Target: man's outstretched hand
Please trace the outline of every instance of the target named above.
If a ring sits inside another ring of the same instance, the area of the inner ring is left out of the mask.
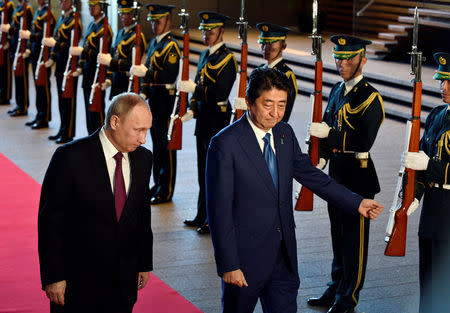
[[[374,219],[377,218],[382,211],[384,207],[381,204],[374,200],[368,199],[363,199],[363,200],[360,204],[359,209],[358,207],[358,212],[365,217],[370,219]]]

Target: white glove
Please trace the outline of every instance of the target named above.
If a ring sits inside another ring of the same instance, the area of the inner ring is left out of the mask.
[[[10,29],[11,25],[9,24],[1,24],[0,30],[2,31],[0,32],[8,33]]]
[[[30,38],[31,32],[28,30],[20,30],[19,33],[19,37],[22,39],[28,40]]]
[[[44,66],[47,68],[49,68],[53,66],[55,62],[51,59],[49,59],[49,60],[45,62]]]
[[[103,91],[107,89],[111,86],[112,82],[111,84],[111,80],[107,79],[106,79],[104,83],[102,83],[101,90]]]
[[[144,77],[146,75],[147,71],[148,70],[146,66],[142,64],[138,65],[135,65],[131,66],[130,71],[130,73],[134,76],[140,77]]]
[[[188,110],[181,118],[181,122],[183,122],[183,123],[188,121],[192,119],[194,115],[193,111],[192,110]]]
[[[321,169],[319,170],[323,170],[325,167],[327,163],[326,159],[322,158],[319,158],[319,161],[317,165],[316,164],[316,168]]]
[[[79,56],[81,55],[83,51],[83,47],[79,46],[75,46],[77,47],[70,47],[69,50],[69,54],[73,56]]]
[[[309,127],[309,131],[310,135],[319,138],[327,138],[329,134],[330,130],[330,128],[327,124],[323,122],[322,123],[312,122]]]
[[[22,54],[22,58],[25,59],[29,57],[31,53],[30,49],[26,49],[24,53]]]
[[[241,97],[236,97],[234,103],[234,109],[237,110],[246,110],[248,109],[246,99]]]
[[[97,59],[97,61],[99,64],[109,66],[112,59],[112,56],[108,53],[109,54],[99,53]]]
[[[407,210],[407,216],[411,216],[410,215],[415,212],[419,205],[419,200],[417,199],[415,197],[413,201]]]
[[[406,152],[406,153],[402,159],[403,159],[403,163],[406,168],[409,168],[413,170],[426,170],[428,165],[429,159],[429,158],[425,153],[424,151],[420,151],[418,152]]]
[[[11,47],[10,46],[9,42],[6,42],[5,46],[4,46],[0,44],[0,46],[3,50],[7,50]]]
[[[42,40],[42,44],[45,46],[50,47],[54,47],[56,43],[56,40],[52,37],[44,37]]]
[[[82,74],[82,70],[81,68],[77,68],[76,71],[72,72],[72,76],[75,77],[77,77],[81,75]]]
[[[197,85],[196,83],[189,79],[190,80],[180,81],[178,83],[177,89],[182,92],[192,93],[194,92]]]
[[[139,94],[145,101],[147,98],[147,97],[145,93],[141,93]]]

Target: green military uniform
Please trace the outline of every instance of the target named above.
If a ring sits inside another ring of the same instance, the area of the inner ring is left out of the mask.
[[[322,120],[331,127],[328,138],[320,139],[320,157],[329,160],[329,175],[339,183],[368,199],[372,199],[380,191],[380,187],[375,167],[369,152],[376,138],[377,133],[385,117],[382,97],[375,88],[368,83],[362,76],[354,77],[359,68],[360,63],[348,83],[340,82],[334,85],[331,90],[327,107]],[[366,270],[370,220],[361,215],[349,216],[329,203],[328,210],[330,220],[333,252],[332,270],[331,275],[332,279],[324,295],[329,298],[334,299],[336,308],[350,309],[358,305],[359,293],[363,286]],[[346,59],[361,56],[361,60],[365,53],[365,46],[372,42],[354,37],[340,35],[329,38],[336,45],[333,56],[337,59]],[[346,92],[346,84],[354,84],[350,90]]]
[[[44,24],[47,24],[48,4],[37,9],[34,16],[31,31],[30,38],[28,42],[28,49],[30,49],[31,53],[29,58],[32,64],[33,72],[33,77],[35,78],[36,100],[37,116],[31,121],[26,123],[27,126],[31,126],[32,129],[38,129],[48,127],[48,123],[51,119],[51,103],[50,80],[50,69],[47,70],[47,76],[45,84],[41,85],[36,84],[36,77],[35,76],[37,64],[41,52],[42,40],[44,36]],[[45,27],[50,27],[51,34],[55,26],[55,21],[56,19],[52,10],[50,8],[51,19],[51,23]]]
[[[11,68],[10,49],[12,48],[4,49],[2,47],[3,51],[3,64],[0,68],[0,105],[8,105],[10,101],[12,84],[11,77]],[[8,21],[3,21],[4,0],[0,4],[0,18],[1,24],[10,24],[12,19],[13,11],[14,13],[15,7],[13,1],[8,1],[7,8],[7,13]],[[8,35],[2,32],[2,40],[5,35],[7,40]]]
[[[176,88],[175,84],[179,71],[179,64],[181,53],[178,44],[170,32],[166,34],[162,34],[162,38],[153,38],[149,44],[147,53],[146,66],[148,70],[145,76],[142,80],[142,91],[147,97],[153,116],[153,124],[151,130],[154,160],[153,167],[153,177],[155,185],[151,188],[151,203],[156,204],[170,201],[173,195],[176,177],[176,150],[167,150],[168,141],[167,136],[171,113],[175,104]],[[174,6],[156,5],[158,4],[149,4],[145,6],[149,9],[148,20],[155,20],[169,15]]]
[[[420,291],[420,313],[437,312],[445,312],[450,304],[448,297],[450,291],[448,282],[450,277],[450,192],[450,104],[447,104],[435,107],[429,114],[426,121],[425,130],[420,142],[420,149],[430,157],[426,171],[417,171],[415,198],[419,200],[423,197],[423,205],[419,225]],[[434,78],[443,82],[450,79],[450,53],[435,53],[434,57],[439,66]]]
[[[296,77],[292,70],[286,63],[284,59],[281,57],[270,64],[263,64],[258,67],[268,67],[276,69],[280,71],[285,74],[288,79],[289,83],[289,90],[285,113],[283,117],[282,121],[288,122],[291,114],[298,90]],[[263,22],[265,23],[258,23],[256,26],[261,33],[257,42],[262,45],[269,44],[279,41],[285,41],[287,37],[287,33],[291,30],[289,28],[277,25]]]

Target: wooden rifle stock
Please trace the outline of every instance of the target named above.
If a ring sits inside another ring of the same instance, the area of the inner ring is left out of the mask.
[[[322,76],[323,64],[321,60],[315,62],[315,84],[314,103],[314,107],[312,115],[312,121],[320,123],[322,119]],[[313,211],[313,192],[304,186],[302,186],[300,193],[295,206],[295,211]],[[317,165],[319,161],[319,138],[311,136],[309,146],[309,155],[311,159],[313,166]]]
[[[8,33],[5,33],[1,32],[1,40],[2,48],[0,50],[0,66],[2,66],[3,67],[5,63],[4,60],[5,54],[5,50],[3,47],[5,47],[7,43],[7,37]],[[8,0],[4,0],[4,5],[2,13],[2,22],[3,24],[7,24],[8,22]]]
[[[245,98],[246,94],[247,80],[247,68],[248,48],[248,44],[243,42],[241,45],[241,50],[240,71],[240,76],[238,93],[238,97],[243,98]],[[243,110],[236,110],[236,119],[237,119],[241,118],[244,112]]]
[[[96,87],[95,85],[94,95],[89,107],[89,111],[94,112],[102,112],[102,95],[103,97],[102,89],[102,85],[106,79],[106,66],[101,64],[97,63],[98,71],[98,79]],[[106,8],[105,11],[105,16],[103,21],[104,25],[103,30],[103,40],[102,49],[101,53],[107,54],[109,49],[109,29],[108,18],[106,15]]]
[[[396,211],[394,225],[391,236],[384,253],[387,256],[404,256],[406,247],[407,223],[407,211],[414,199],[415,171],[406,167],[405,172],[406,182],[403,188],[403,197],[400,209]],[[421,106],[422,82],[415,82],[414,85],[413,96],[412,119],[412,123],[409,147],[408,152],[419,152],[420,136],[420,122]]]
[[[142,50],[141,25],[137,23],[136,27],[136,31],[135,52],[135,56],[134,65],[139,65],[141,64]],[[140,85],[140,81],[139,77],[133,75],[132,80],[132,91],[137,94],[139,94]]]
[[[36,80],[35,82],[37,86],[45,86],[47,82],[47,78],[48,72],[46,66],[45,68],[45,63],[48,61],[50,52],[50,47],[44,46],[46,45],[41,45],[42,60],[38,60],[42,62],[38,62],[37,67],[37,74],[35,78]],[[44,35],[46,39],[47,38],[51,37],[51,25],[52,21],[51,6],[49,1],[47,8],[46,26]]]
[[[68,63],[67,65],[70,66],[70,71],[65,73],[66,84],[63,87],[62,98],[73,98],[75,93],[74,78],[72,75],[77,69],[78,57],[76,56],[69,56]],[[72,43],[72,47],[77,47],[79,42],[80,32],[79,22],[80,18],[80,13],[77,7],[75,10],[73,34]]]
[[[26,68],[25,67],[25,61],[23,57],[24,52],[25,53],[27,45],[27,40],[21,39],[19,36],[19,46],[16,53],[19,51],[20,55],[16,56],[16,61],[14,69],[14,75],[17,76],[24,76]],[[23,2],[23,6],[22,25],[21,30],[27,30],[28,28],[28,13],[27,11],[28,7],[28,3],[29,2],[25,1]]]

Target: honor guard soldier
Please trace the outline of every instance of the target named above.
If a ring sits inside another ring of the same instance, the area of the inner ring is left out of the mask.
[[[435,53],[434,58],[439,66],[434,76],[435,80],[440,80],[442,99],[445,104],[435,107],[428,115],[425,126],[425,130],[420,142],[420,152],[407,152],[404,158],[404,166],[416,171],[415,199],[408,209],[407,214],[409,215],[417,209],[420,200],[423,195],[423,205],[419,225],[419,254],[420,302],[419,313],[446,312],[450,304],[449,297],[450,289],[448,284],[450,277],[450,53]]]
[[[310,135],[320,138],[319,162],[318,167],[323,169],[329,159],[329,175],[352,191],[361,195],[365,198],[372,199],[381,190],[374,164],[369,153],[385,115],[382,98],[376,89],[369,84],[362,75],[362,70],[367,60],[365,56],[366,48],[370,41],[354,37],[342,35],[338,35],[329,38],[335,45],[333,52],[337,69],[343,81],[335,84],[331,90],[327,107],[323,117],[323,123],[312,123],[310,127]],[[369,235],[369,220],[361,215],[357,216],[351,216],[335,209],[333,205],[328,204],[328,210],[330,221],[333,252],[333,257],[331,277],[332,281],[328,283],[328,288],[321,297],[308,299],[308,305],[330,307],[328,313],[353,312],[353,308],[357,305],[360,291],[363,286],[365,276]]]
[[[106,54],[100,53],[98,57],[98,63],[108,66],[108,75],[111,85],[110,98],[121,93],[128,91],[129,81],[129,74],[132,63],[132,52],[136,42],[136,29],[137,23],[135,11],[140,9],[140,3],[135,7],[134,5],[135,1],[127,0],[118,0],[119,12],[120,17],[123,27],[118,33],[112,47],[112,54]],[[145,51],[146,47],[146,41],[143,32],[141,32],[142,51]]]
[[[93,133],[104,124],[105,97],[104,92],[109,86],[109,82],[106,80],[103,86],[102,85],[101,108],[100,112],[93,112],[89,110],[90,106],[90,100],[91,90],[93,87],[95,75],[97,67],[97,57],[100,52],[100,39],[102,39],[104,35],[104,25],[103,20],[105,17],[102,6],[104,5],[104,1],[98,0],[88,0],[90,14],[95,19],[89,25],[84,38],[83,49],[80,58],[78,72],[83,75],[82,86],[85,104],[86,119],[87,129],[89,134]],[[113,36],[111,28],[108,23],[109,39]],[[80,49],[76,52],[79,53]],[[111,40],[109,40],[110,45]]]
[[[13,65],[15,88],[15,97],[16,107],[12,110],[8,111],[8,114],[13,117],[27,115],[29,104],[29,97],[28,92],[29,88],[28,83],[28,68],[26,59],[24,58],[23,63],[22,71],[15,71],[13,63]],[[21,53],[20,46],[18,50],[17,47],[20,41],[25,39],[20,38],[21,22],[22,17],[24,14],[24,2],[27,2],[26,6],[27,10],[26,16],[27,20],[27,30],[31,29],[31,24],[33,17],[33,10],[26,0],[18,0],[18,4],[13,12],[12,23],[11,27],[9,31],[11,37],[10,42],[11,43],[10,54],[11,60],[17,58],[15,53]]]
[[[133,67],[132,74],[142,78],[141,91],[147,97],[153,116],[153,125],[150,131],[152,139],[153,145],[154,162],[153,167],[153,177],[155,184],[151,189],[151,204],[157,204],[171,201],[174,190],[176,175],[176,150],[167,150],[168,140],[167,136],[170,117],[175,104],[176,90],[176,82],[179,71],[179,64],[181,53],[178,44],[171,34],[170,30],[172,23],[171,11],[175,6],[169,5],[147,4],[148,12],[147,18],[151,23],[153,32],[155,36],[149,44],[145,66],[143,65]]]
[[[261,67],[273,68],[282,72],[288,78],[290,91],[288,95],[288,99],[284,116],[282,120],[287,123],[291,114],[298,90],[297,85],[297,80],[293,72],[283,59],[282,55],[287,46],[286,42],[287,34],[290,30],[289,28],[264,22],[265,23],[258,23],[256,26],[261,33],[259,37],[258,42],[261,46],[264,58],[268,63],[260,66]]]
[[[181,120],[186,121],[193,116],[197,119],[195,131],[197,150],[197,160],[199,187],[199,193],[197,207],[197,216],[193,219],[184,221],[185,225],[200,227],[196,230],[201,234],[209,233],[209,227],[207,222],[206,209],[205,174],[207,150],[212,137],[229,124],[231,115],[231,107],[228,99],[235,80],[238,68],[237,62],[232,52],[228,49],[223,41],[224,25],[229,17],[222,14],[211,12],[198,12],[201,22],[199,28],[203,33],[203,43],[209,47],[201,53],[197,69],[195,80],[181,81],[178,86],[180,91],[193,93],[190,102],[190,108]]]
[[[21,31],[20,33],[22,37],[28,40],[28,48],[26,51],[25,56],[29,57],[32,64],[33,72],[33,77],[35,82],[37,114],[33,120],[25,123],[26,126],[31,126],[32,129],[46,128],[51,118],[51,103],[50,80],[50,71],[48,71],[45,84],[41,85],[36,83],[37,78],[35,76],[36,70],[41,52],[42,40],[45,36],[44,31],[44,24],[47,24],[48,5],[48,0],[37,0],[38,7],[35,13],[32,24],[31,31]],[[51,20],[50,25],[45,25],[50,28],[51,33],[55,26],[56,19],[52,10],[50,8]]]
[[[45,65],[48,69],[56,62],[55,75],[57,85],[59,113],[61,122],[59,130],[57,134],[47,137],[51,140],[55,140],[56,143],[60,144],[72,141],[75,135],[76,115],[77,85],[78,77],[74,74],[73,81],[75,91],[72,98],[66,98],[62,96],[63,92],[63,83],[64,75],[69,57],[69,51],[71,46],[72,36],[72,31],[75,26],[75,11],[74,13],[75,4],[74,0],[61,0],[60,6],[63,13],[57,21],[53,37],[43,39],[42,43],[47,46],[52,48],[50,58]],[[83,28],[80,21],[78,26],[80,30]]]
[[[8,36],[9,31],[13,13],[15,8],[13,1],[7,1],[7,10],[6,12],[7,20],[3,21],[5,5],[5,1],[0,2],[0,3],[0,18],[1,24],[0,29],[1,33],[0,50],[1,55],[0,56],[2,59],[0,65],[0,105],[9,105],[10,103],[12,83],[11,80],[11,72],[10,45],[9,41]],[[5,44],[3,47],[3,42]]]

